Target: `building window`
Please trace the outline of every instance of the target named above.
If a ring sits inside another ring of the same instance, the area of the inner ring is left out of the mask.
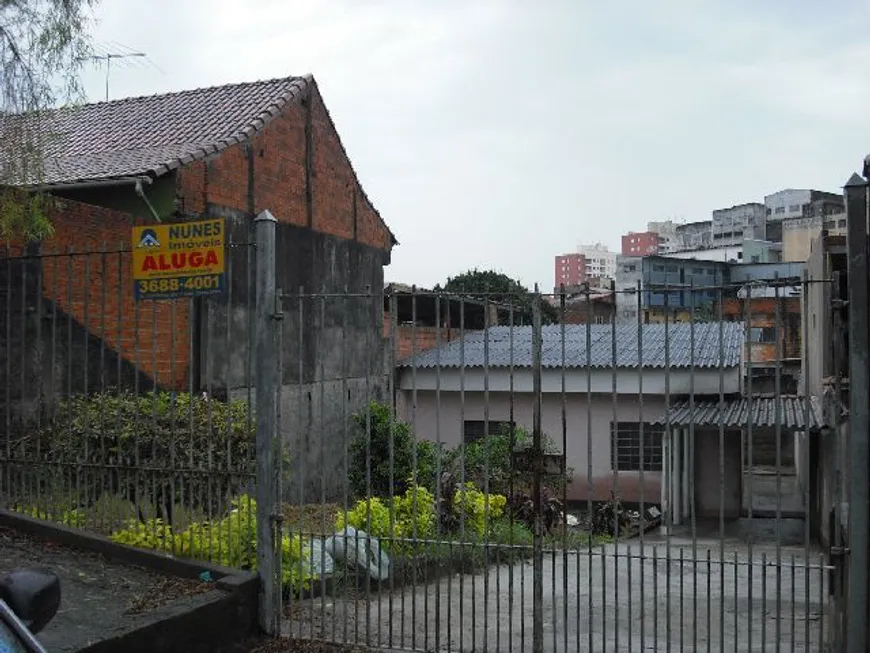
[[[802,209],[800,205],[790,205],[789,208],[789,212],[793,213],[798,212]]]
[[[511,424],[509,421],[501,421],[489,420],[488,423],[483,420],[465,420],[463,424],[463,438],[465,443],[468,444],[480,439],[488,435],[496,435],[509,432]]]
[[[612,468],[619,471],[640,471],[643,460],[643,472],[662,472],[662,438],[664,431],[664,427],[659,425],[643,424],[643,452],[641,452],[641,424],[634,422],[611,423],[611,438]]]
[[[656,272],[663,272],[665,269],[663,265],[653,265],[653,271]]]
[[[775,207],[775,214],[781,214],[785,213],[785,206]]]
[[[840,219],[838,222],[838,228],[842,229],[847,227],[847,223],[846,219]]]
[[[775,327],[752,327],[750,330],[750,341],[754,343],[776,343],[776,331]]]

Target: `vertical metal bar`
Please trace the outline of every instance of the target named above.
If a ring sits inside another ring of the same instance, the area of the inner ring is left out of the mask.
[[[326,382],[325,355],[321,353],[318,357],[319,413],[318,425],[320,481],[320,503],[318,511],[320,515],[320,537],[325,537],[327,532],[326,521],[326,453],[325,442],[327,437],[325,422],[327,413],[325,408],[326,398],[325,388]],[[327,348],[323,342],[330,330],[326,324],[326,303],[327,291],[324,285],[319,300],[319,314],[317,336],[321,341],[321,345],[316,349],[320,352],[325,352]],[[326,616],[326,600],[327,588],[326,577],[324,573],[320,573],[320,620],[321,628],[325,631],[327,621]],[[312,524],[312,533],[308,537],[308,544],[313,565],[314,553],[314,537]],[[325,567],[325,547],[320,546],[320,568],[322,572]]]
[[[460,316],[460,415],[461,440],[460,445],[462,453],[460,460],[460,477],[459,488],[460,506],[464,503],[466,483],[467,444],[465,436],[466,404],[466,314],[465,297],[461,295],[459,304]],[[465,643],[465,594],[464,573],[461,569],[459,576],[459,649],[464,651]],[[460,556],[464,558],[467,554],[466,541],[467,543],[465,511],[463,506],[459,513]],[[474,641],[472,632],[472,647]]]
[[[803,417],[804,421],[803,440],[803,445],[800,450],[801,454],[800,462],[804,481],[803,493],[804,515],[804,556],[803,567],[805,611],[804,622],[804,645],[807,649],[810,644],[810,621],[809,617],[810,603],[810,549],[811,533],[810,464],[809,456],[811,448],[811,437],[818,437],[811,425],[811,408],[814,397],[811,391],[809,378],[811,378],[810,359],[808,349],[809,319],[808,321],[809,277],[808,272],[805,267],[802,273],[801,353],[802,357],[803,392],[804,404]],[[824,572],[820,570],[820,581],[824,576]]]
[[[590,532],[587,535],[587,625],[587,651],[594,652],[594,634],[593,621],[594,617],[593,602],[593,595],[594,583],[592,571],[594,567],[593,558],[593,535],[591,531],[594,515],[593,503],[595,492],[593,473],[593,461],[592,390],[592,352],[591,348],[592,338],[592,318],[591,307],[587,301],[584,346],[584,363],[586,370],[586,402],[585,406],[586,424],[586,457],[587,507],[586,522]],[[617,425],[613,425],[611,436],[612,446],[615,446]],[[578,569],[579,567],[580,554],[578,549]],[[578,635],[580,630],[578,626]]]
[[[567,382],[566,378],[567,360],[566,331],[566,298],[564,284],[561,284],[559,296],[560,312],[559,316],[561,349],[560,356],[561,363],[560,370],[561,409],[562,449],[562,476],[560,480],[562,491],[562,571],[563,621],[561,629],[563,633],[563,650],[568,653],[568,620],[569,616],[568,609],[569,585],[568,580],[569,560],[567,535],[568,531],[567,512],[568,505],[567,494],[567,456],[568,440],[567,409]],[[554,628],[554,632],[558,629]]]
[[[374,349],[372,345],[370,331],[367,331],[365,342],[366,360],[365,378],[364,382],[366,401],[366,423],[365,427],[367,448],[367,529],[366,548],[371,549],[372,516],[371,501],[373,494],[372,476],[373,470],[372,457],[373,415],[371,410],[373,389],[372,384],[372,354]],[[371,646],[372,626],[371,596],[372,586],[371,574],[366,574],[365,581],[365,641],[367,646]],[[372,315],[371,311],[373,299],[372,288],[370,284],[366,284],[365,289],[364,307],[367,315]]]
[[[261,630],[270,635],[277,635],[280,629],[280,583],[275,581],[280,577],[280,569],[275,569],[277,479],[278,461],[274,459],[277,428],[276,419],[277,380],[275,360],[278,354],[276,350],[274,315],[276,304],[276,263],[275,240],[277,221],[268,211],[263,211],[254,220],[257,247],[255,340],[256,344],[256,419],[257,423],[256,444],[257,466],[257,563],[260,574],[259,623]]]
[[[514,358],[515,298],[510,296],[509,317],[509,358],[508,362],[509,378],[509,422],[511,426],[510,434],[510,445],[511,455],[515,451],[517,443],[516,439],[517,431],[515,424],[514,382],[515,362]],[[510,565],[508,572],[508,610],[509,616],[508,649],[509,653],[513,653],[513,635],[514,593],[515,589],[514,578],[514,565]],[[509,494],[511,499],[515,499],[515,471],[511,462],[511,471],[509,483]],[[520,622],[521,651],[525,644],[525,618],[521,611]],[[509,519],[511,529],[510,544],[514,545],[514,534],[515,514],[511,509]],[[521,566],[521,589],[524,581],[524,571]],[[521,597],[521,606],[524,604]]]
[[[746,398],[747,404],[746,427],[746,471],[748,490],[748,517],[750,525],[747,546],[748,561],[747,572],[748,579],[747,586],[749,605],[752,605],[754,590],[754,552],[753,548],[754,538],[754,485],[755,475],[754,471],[753,406],[753,340],[751,336],[753,328],[752,297],[752,284],[746,284],[746,301],[744,309],[744,322],[745,336],[744,340],[746,365]],[[752,651],[753,637],[753,623],[751,617],[747,621],[747,645]]]
[[[615,540],[614,549],[614,649],[619,651],[619,587],[620,583],[619,562],[620,528],[620,511],[614,510],[613,532]],[[612,423],[615,427],[619,424],[618,401],[618,369],[617,346],[617,330],[616,321],[613,319],[610,329],[611,340],[610,344],[611,354],[611,393]],[[621,502],[618,460],[616,464],[612,464],[612,498]],[[639,444],[640,448],[641,469],[644,467],[645,452],[641,436]],[[629,628],[628,641],[631,642],[631,623],[629,619]],[[632,560],[628,559],[627,564],[630,570]],[[590,304],[588,293],[586,304]],[[601,563],[605,563],[603,552]],[[631,596],[629,591],[629,606],[631,601]],[[602,601],[602,609],[606,607]],[[638,427],[642,430],[642,426]]]
[[[693,579],[692,634],[692,648],[698,647],[698,553],[697,526],[695,476],[695,419],[690,419],[688,431],[689,442],[687,463],[689,467],[689,490]],[[690,345],[690,366],[689,397],[690,415],[695,415],[696,367],[696,293],[693,275],[690,285]]]
[[[441,310],[443,293],[439,290],[434,294],[435,304],[435,344],[436,368],[435,391],[435,427],[436,449],[438,456],[436,460],[435,487],[435,504],[439,511],[443,500],[442,475],[443,443],[442,439],[441,422],[442,379],[441,372],[442,322],[442,315]],[[435,601],[434,650],[441,650],[443,646],[441,632],[442,625],[441,586],[441,573],[437,573],[435,584]],[[436,519],[436,545],[440,551],[444,549],[443,542],[444,537],[441,520]],[[449,616],[447,622],[448,632],[448,642],[450,625]],[[450,600],[448,591],[448,615],[450,608]],[[448,340],[450,326],[448,321]]]
[[[775,578],[776,604],[775,637],[777,642],[782,642],[782,533],[781,529],[782,513],[782,385],[781,377],[783,340],[782,328],[782,317],[779,275],[775,272],[774,287],[774,315],[775,363],[774,382],[776,399],[774,404],[775,434],[776,498],[775,551],[776,557]]]
[[[665,545],[666,569],[666,586],[665,599],[666,621],[666,651],[671,652],[672,632],[671,613],[672,609],[671,598],[671,565],[672,561],[671,540],[674,523],[674,507],[678,499],[675,488],[675,482],[679,475],[679,471],[675,463],[679,454],[679,448],[676,444],[668,410],[665,414],[665,436],[668,440],[670,454],[668,460],[663,462],[670,468],[667,477],[669,500],[665,516],[668,522]],[[665,280],[664,305],[664,317],[665,395],[665,406],[671,406],[670,388],[671,362],[670,357],[670,292],[668,280],[668,275],[666,271]],[[641,448],[642,460],[643,462],[643,448]],[[641,470],[645,466],[641,463]]]
[[[6,328],[5,339],[5,398],[5,463],[7,467],[5,476],[7,496],[14,497],[16,503],[19,499],[13,490],[12,479],[13,470],[11,445],[12,439],[12,370],[11,363],[13,350],[12,345],[12,265],[8,242],[5,243],[5,252],[6,284],[5,293],[6,299],[5,324]],[[55,262],[55,271],[54,278],[56,284],[57,274],[57,267]],[[52,305],[56,307],[56,298]],[[52,351],[52,360],[54,360],[54,351]],[[55,330],[51,330],[54,338]]]
[[[220,488],[220,503],[222,512],[231,508],[233,480],[232,419],[230,407],[233,400],[231,392],[234,384],[230,367],[228,363],[224,375],[224,388],[227,394],[226,400],[228,404],[224,426],[224,447],[225,463],[223,472],[224,480]],[[226,308],[224,346],[229,350],[232,341],[233,289],[234,250],[232,233],[227,233],[226,256]],[[170,314],[169,349],[170,362],[169,367],[169,386],[173,400],[171,410],[174,415],[174,346],[175,342],[174,317],[175,301],[169,301],[168,306]],[[234,538],[228,538],[228,550],[226,554],[229,560],[234,560]],[[174,461],[174,420],[170,439],[170,456]],[[281,456],[275,461],[278,467],[277,476],[280,480],[281,472]],[[241,527],[241,514],[236,517],[237,527]],[[276,487],[276,501],[280,502],[280,492]],[[276,305],[279,301],[280,293],[276,288]],[[276,434],[279,430],[276,406]],[[241,542],[235,542],[236,549],[241,547]],[[276,557],[281,547],[276,545]],[[280,561],[276,559],[280,575]],[[227,519],[233,520],[231,511]],[[174,494],[170,486],[170,495]],[[280,350],[276,342],[276,350]]]
[[[870,503],[870,491],[866,471],[870,462],[870,452],[867,435],[870,430],[870,334],[867,329],[870,322],[870,293],[868,289],[867,213],[868,209],[868,183],[854,174],[845,187],[848,226],[847,245],[848,250],[849,334],[849,391],[850,413],[849,461],[851,472],[849,476],[849,545],[847,623],[847,651],[863,651],[868,649],[867,619],[868,615],[868,544],[870,533],[867,507]]]
[[[761,594],[765,613],[768,599],[767,594],[767,552],[762,552],[761,570],[762,574]],[[762,619],[761,630],[761,651],[767,651],[767,622],[766,615],[762,614],[766,617]]]
[[[540,463],[542,447],[541,427],[542,423],[542,346],[541,297],[536,284],[533,300],[532,311],[533,326],[532,331],[533,419],[533,453],[535,460],[532,482],[532,497],[535,513],[533,576],[533,653],[543,653],[544,641],[543,618],[543,536],[542,489]]]
[[[490,528],[489,499],[490,494],[489,479],[490,424],[489,349],[490,338],[489,325],[490,296],[488,292],[483,299],[484,305],[483,320],[484,356],[483,366],[484,424],[484,468],[483,473],[484,495],[486,499],[484,506],[484,532],[483,536],[484,578],[483,632],[488,633],[489,590],[489,551],[488,544]],[[472,602],[472,631],[476,633],[476,602]],[[484,653],[488,653],[488,638],[484,635],[482,644]],[[477,596],[473,575],[472,594]]]
[[[644,649],[646,645],[646,619],[645,600],[646,580],[645,565],[646,561],[645,540],[646,499],[645,492],[645,466],[641,464],[639,472],[640,510],[639,554],[640,564],[640,604],[645,608],[641,610],[640,619],[640,649]],[[639,445],[644,445],[644,421],[645,417],[643,396],[644,392],[643,375],[644,363],[643,348],[644,338],[643,313],[643,300],[642,281],[638,280],[636,288],[636,334],[638,362],[638,407]],[[654,640],[657,646],[658,618],[658,603],[654,602]],[[653,565],[653,579],[657,578],[657,565]],[[665,518],[662,514],[663,524]]]
[[[720,645],[724,651],[725,641],[725,602],[724,598],[725,578],[725,439],[724,419],[725,415],[725,358],[723,301],[724,297],[723,290],[724,286],[720,285],[717,292],[718,334],[718,365],[719,387],[719,409],[718,414],[719,436],[719,466],[719,533],[720,585],[722,596],[720,603],[719,632]],[[721,284],[725,280],[720,280]]]
[[[388,595],[388,613],[390,617],[388,627],[388,645],[393,647],[393,621],[392,616],[394,612],[394,574],[391,574]],[[389,483],[392,491],[394,483],[395,437],[393,424],[391,421],[389,436]],[[398,318],[397,313],[398,307],[395,292],[391,296],[391,309],[390,327],[393,332],[391,336],[392,350],[391,356],[395,357],[395,333],[392,326],[398,325]],[[412,383],[412,404],[416,401],[416,361],[411,368]],[[394,542],[395,534],[395,515],[394,506],[391,505],[390,514],[390,538]],[[416,306],[412,296],[412,323],[416,321]],[[402,630],[404,630],[404,592],[402,598],[402,608],[401,620]],[[412,412],[416,413],[416,407],[412,405]],[[404,632],[400,635],[404,640]],[[412,340],[417,335],[413,333]]]
[[[418,473],[418,444],[416,439],[417,419],[419,400],[417,373],[417,368],[415,364],[412,368],[412,412],[411,416],[412,474],[414,481],[413,489],[416,494],[416,487],[419,482]],[[411,647],[416,647],[417,592],[416,566],[411,571]],[[417,288],[415,284],[412,288],[412,322],[411,326],[412,356],[416,358],[418,351],[418,333],[417,329],[418,313],[417,301],[418,302]],[[410,535],[415,546],[418,537],[417,526],[417,500],[412,505],[412,531]],[[405,607],[404,602],[405,592],[402,592],[402,629],[401,640],[404,646],[406,640],[404,632],[405,620]],[[428,614],[424,609],[424,633],[428,631]]]
[[[72,247],[68,247],[67,256],[67,349],[67,390],[66,395],[67,407],[68,435],[72,438],[73,431],[74,407],[72,402],[73,388],[73,327],[74,305],[73,283],[74,275],[74,253]],[[69,495],[73,493],[72,486],[75,478],[77,486],[78,474],[78,466],[71,470],[68,465],[64,470],[63,475],[66,481],[67,489],[62,499],[68,501]],[[62,508],[57,501],[54,501],[55,517],[62,514]],[[136,429],[136,445],[138,445],[138,427]],[[134,349],[138,342],[134,338]],[[136,326],[138,335],[138,322]]]
[[[344,448],[343,455],[344,467],[343,472],[344,486],[342,511],[346,516],[350,508],[348,480],[350,471],[350,432],[348,408],[349,393],[348,380],[348,356],[347,352],[349,324],[348,315],[350,311],[349,304],[349,288],[345,285],[341,315],[341,368],[342,389],[341,412],[343,431],[342,435]],[[348,607],[350,590],[349,583],[345,581],[344,586],[343,607],[341,611],[343,624],[341,642],[349,643],[349,612]],[[346,528],[342,545],[347,547],[348,541]],[[301,388],[301,378],[299,382]],[[355,607],[355,612],[359,609]]]
[[[27,334],[27,269],[29,262],[27,248],[25,247],[20,260],[21,270],[20,304],[19,308],[20,312],[20,350],[18,390],[22,408],[22,414],[26,410],[24,407],[27,401],[26,388],[26,374],[27,362],[26,353],[28,349]],[[27,480],[30,470],[20,446],[16,456],[22,461],[19,470],[19,490],[25,503],[31,508],[30,501],[27,490]],[[67,507],[71,503],[70,497],[66,497],[61,508],[61,520],[65,515]],[[25,413],[18,417],[19,424],[23,427],[27,418]],[[77,467],[76,475],[78,481],[80,472]],[[80,496],[76,496],[75,501],[80,500]]]

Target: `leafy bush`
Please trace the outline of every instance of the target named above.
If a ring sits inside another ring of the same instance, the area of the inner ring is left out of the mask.
[[[54,415],[24,444],[30,457],[40,456],[48,462],[70,465],[92,465],[90,470],[104,468],[99,479],[89,470],[86,474],[87,482],[95,488],[88,499],[96,499],[102,491],[118,494],[138,505],[150,504],[164,509],[163,518],[171,520],[173,496],[184,496],[188,505],[201,505],[208,502],[212,511],[220,512],[226,509],[229,495],[236,494],[255,469],[255,428],[246,403],[241,401],[226,403],[200,396],[160,391],[137,395],[127,392],[74,396],[60,403]],[[41,482],[46,486],[55,480],[48,477]]]
[[[194,523],[177,533],[159,517],[144,521],[132,520],[122,529],[112,534],[112,541],[131,546],[161,550],[183,557],[205,560],[225,566],[255,571],[257,567],[257,534],[256,501],[246,494],[233,499],[231,512],[219,521]],[[300,536],[284,534],[281,541],[282,555],[282,578],[285,590],[308,590],[317,576],[311,569],[310,555]]]
[[[341,512],[336,517],[336,530],[341,533],[348,525],[383,540],[383,547],[390,553],[410,553],[418,548],[415,539],[429,539],[434,536],[436,522],[434,497],[427,489],[420,486],[414,486],[407,489],[404,494],[387,500],[376,497],[360,500],[347,513]]]
[[[438,456],[442,454],[436,444],[426,440],[415,441],[409,424],[394,419],[391,408],[387,405],[373,401],[367,409],[352,415],[359,433],[350,441],[349,456],[349,484],[353,496],[359,499],[369,496],[386,498],[403,493],[409,486],[420,485],[430,489],[434,488]]]
[[[16,511],[33,518],[56,522],[62,525],[73,528],[80,528],[86,526],[86,516],[82,510],[77,508],[63,508],[58,510],[54,510],[44,506],[31,505],[31,506],[12,508]]]
[[[515,470],[512,461],[512,452],[532,447],[533,439],[531,433],[522,427],[515,427],[512,431],[508,429],[500,433],[492,434],[465,445],[461,445],[457,451],[458,464],[464,464],[466,480],[473,482],[480,488],[493,493],[509,495],[511,491],[511,482],[512,478],[514,491],[526,490],[531,486],[532,474],[526,470]],[[544,475],[543,485],[559,495],[564,485],[570,478],[572,470],[568,469],[566,475]],[[542,434],[542,446],[545,453],[559,453],[559,448],[548,435]]]
[[[461,528],[469,529],[479,537],[485,537],[489,531],[488,526],[503,515],[507,501],[505,495],[495,494],[486,494],[481,491],[472,483],[468,481],[463,488],[461,487],[455,491],[452,504],[452,508],[459,522]]]

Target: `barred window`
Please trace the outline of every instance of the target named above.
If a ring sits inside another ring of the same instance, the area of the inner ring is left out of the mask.
[[[643,423],[643,456],[641,452],[641,424],[636,422],[611,423],[611,440],[612,468],[619,471],[640,471],[642,458],[644,472],[657,472],[662,470],[662,438],[664,431],[664,426]]]
[[[471,443],[488,435],[497,435],[510,432],[511,423],[508,421],[499,421],[489,420],[488,423],[483,420],[465,420],[463,424],[463,439],[466,444]]]

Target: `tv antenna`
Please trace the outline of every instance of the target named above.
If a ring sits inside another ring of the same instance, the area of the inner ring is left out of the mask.
[[[109,90],[110,72],[112,60],[119,60],[137,57],[144,58],[148,55],[142,52],[117,53],[107,52],[105,54],[97,55],[91,55],[89,58],[96,61],[105,61],[106,65],[105,94],[105,98],[108,103],[109,100]]]

